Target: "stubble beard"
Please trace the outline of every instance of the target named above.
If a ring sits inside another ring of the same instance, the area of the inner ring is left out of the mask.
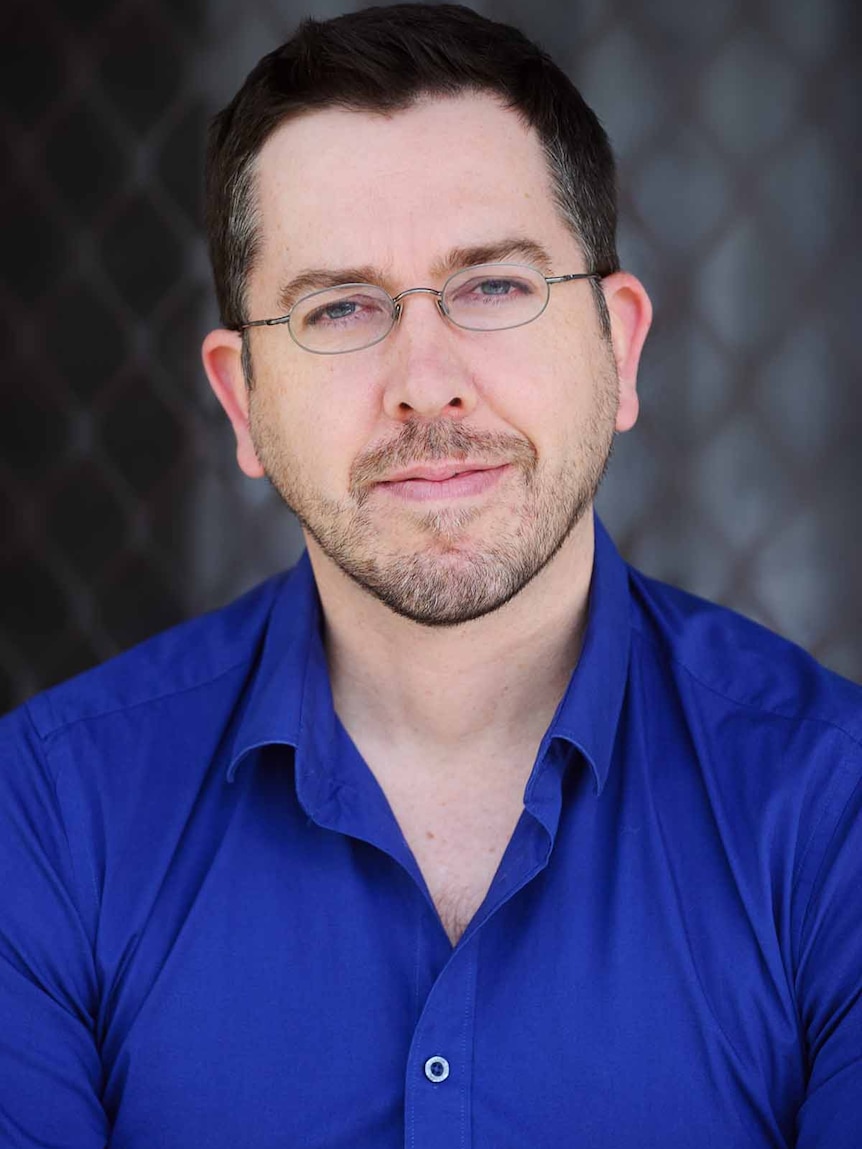
[[[612,451],[617,400],[616,372],[611,363],[605,376],[596,381],[595,406],[565,464],[551,471],[539,461],[534,445],[518,435],[482,433],[450,420],[407,422],[394,440],[359,455],[351,470],[347,500],[331,500],[307,485],[255,391],[251,394],[250,427],[258,457],[272,485],[325,555],[363,589],[400,616],[427,627],[454,627],[498,610],[530,583],[553,559],[593,503]],[[399,469],[443,459],[511,465],[501,482],[520,485],[521,497],[513,501],[506,521],[497,522],[493,532],[482,530],[481,519],[490,512],[482,505],[415,511],[411,526],[416,545],[407,550],[387,549],[385,538],[386,516],[400,510],[381,507],[381,497],[371,495],[375,483]]]

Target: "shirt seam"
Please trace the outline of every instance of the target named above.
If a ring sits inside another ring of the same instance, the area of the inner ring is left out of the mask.
[[[799,929],[799,939],[800,949],[804,944],[804,940],[812,905],[823,871],[830,845],[834,840],[847,810],[851,803],[856,792],[862,784],[862,779],[858,779],[847,795],[832,825],[831,830],[823,846],[822,855],[818,862],[817,869],[811,880],[811,885],[805,905]],[[800,870],[810,851],[813,847],[814,835],[827,816],[825,809],[811,837],[800,864]],[[795,881],[793,888],[794,894],[801,878],[801,872]]]
[[[788,714],[768,707],[734,697],[705,681],[684,662],[673,654],[660,646],[633,621],[632,628],[654,653],[677,666],[701,687],[725,701],[753,712],[796,723],[814,724],[844,736],[857,749],[862,749],[862,742],[846,728],[826,718],[795,713]],[[793,868],[794,875],[791,887],[791,897],[795,896],[806,864],[813,850],[822,827],[829,824],[831,805],[841,780],[836,777],[824,789],[823,807],[804,843]],[[857,770],[856,778],[829,829],[805,905],[798,935],[801,944],[814,895],[828,849],[839,827],[844,811],[862,780],[862,770]],[[852,781],[854,773],[852,765],[847,771]]]
[[[95,941],[88,930],[79,895],[79,884],[78,873],[75,863],[64,805],[60,795],[58,785],[65,763],[61,765],[54,774],[45,743],[37,727],[29,705],[25,705],[24,710],[28,721],[38,740],[44,762],[48,769],[51,782],[51,790],[62,830],[65,853],[65,861],[70,879],[70,893],[74,890],[73,901],[77,917],[84,935],[89,941],[90,955],[95,965]],[[87,878],[92,887],[94,902],[97,911],[101,912],[101,900],[95,875],[91,866],[87,866]]]
[[[186,694],[214,684],[243,665],[249,664],[251,660],[248,655],[244,656],[217,673],[189,685],[170,690],[166,690],[123,705],[116,705],[108,709],[100,710],[91,714],[80,715],[58,723],[47,730],[41,730],[33,710],[33,700],[26,702],[24,706],[35,732],[41,743],[47,746],[82,723],[101,720],[115,715],[133,711],[141,707]]]
[[[51,756],[63,737],[82,723],[101,720],[117,714],[130,712],[166,698],[177,697],[213,684],[250,660],[243,658],[213,676],[186,687],[151,696],[123,706],[118,706],[89,715],[83,715],[56,726],[44,733],[39,729],[31,702],[25,703],[23,709],[42,749],[42,754],[49,772],[63,830],[71,875],[76,874],[64,806],[58,791],[61,777],[73,761],[67,752],[59,764],[51,764]],[[101,911],[101,899],[95,873],[88,866],[88,875],[96,905]],[[77,911],[83,923],[80,904]]]
[[[787,713],[747,700],[735,696],[722,690],[705,680],[686,663],[660,645],[633,621],[632,630],[657,654],[682,669],[688,676],[705,689],[725,701],[752,711],[788,721],[795,721],[801,723],[815,723],[838,732],[850,740],[858,749],[862,750],[862,739],[835,721],[824,717],[801,714],[797,712]]]

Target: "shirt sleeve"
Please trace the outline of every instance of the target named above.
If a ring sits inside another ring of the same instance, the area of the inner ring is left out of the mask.
[[[809,1054],[809,1078],[807,1096],[799,1112],[797,1149],[858,1149],[862,1144],[862,779],[857,756],[854,770],[843,772],[851,784],[835,788],[829,815],[822,818],[823,834],[828,835],[825,849],[809,850],[806,867],[810,876],[800,880],[805,903],[797,977],[797,996]]]
[[[98,995],[92,940],[82,911],[79,884],[75,880],[55,777],[26,708],[0,720],[0,1145],[18,1149],[103,1149],[109,1139],[108,1120],[100,1102],[101,1068],[95,1037],[95,1018]],[[91,889],[90,905],[95,905],[95,893]]]

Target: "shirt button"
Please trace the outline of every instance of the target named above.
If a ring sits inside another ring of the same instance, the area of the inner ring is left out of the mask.
[[[427,1079],[434,1083],[439,1083],[444,1081],[448,1078],[450,1071],[450,1067],[448,1061],[444,1058],[440,1056],[432,1056],[424,1063],[424,1072]]]

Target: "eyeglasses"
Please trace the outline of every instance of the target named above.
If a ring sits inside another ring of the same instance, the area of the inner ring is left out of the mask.
[[[445,320],[464,330],[491,331],[515,328],[532,322],[543,313],[549,302],[551,285],[584,279],[602,280],[600,273],[590,272],[548,277],[533,268],[516,264],[484,264],[460,270],[449,277],[440,290],[424,287],[407,289],[392,297],[380,286],[364,283],[350,283],[315,291],[299,299],[287,314],[276,318],[252,321],[242,325],[238,330],[286,325],[293,340],[304,350],[317,354],[342,354],[365,349],[382,341],[392,330],[402,314],[402,300],[411,295],[427,294],[435,297],[438,310]]]

